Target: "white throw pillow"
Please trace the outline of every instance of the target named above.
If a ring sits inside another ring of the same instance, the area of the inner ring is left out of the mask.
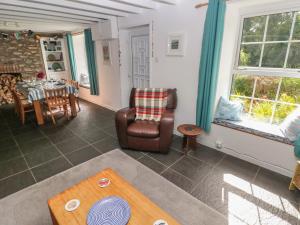
[[[300,133],[300,107],[299,107],[293,111],[283,122],[280,126],[280,129],[284,136],[293,142],[297,140],[297,138]]]

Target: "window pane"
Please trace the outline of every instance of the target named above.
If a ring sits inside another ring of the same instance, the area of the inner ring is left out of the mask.
[[[258,44],[251,44],[247,45],[242,45],[241,47],[239,59],[239,66],[246,66],[255,67],[259,66],[259,65],[261,50],[262,45]]]
[[[264,29],[265,31],[266,16],[256,16],[258,17],[245,18],[243,24],[242,42],[256,42],[263,41]]]
[[[274,77],[267,77],[257,76],[257,81],[255,91],[255,97],[258,98],[264,99],[275,100],[277,91],[280,80],[280,78]]]
[[[280,124],[291,112],[297,108],[296,106],[284,104],[278,104],[276,107],[276,109],[273,121],[274,124]]]
[[[291,43],[287,64],[287,68],[291,68],[295,69],[300,68],[300,43]]]
[[[253,102],[252,111],[252,116],[256,119],[266,122],[270,122],[270,121],[272,114],[273,105],[274,103],[266,101],[261,101],[257,100]]]
[[[274,44],[265,44],[262,62],[262,66],[265,67],[283,68],[285,60],[287,49],[287,43],[276,43]]]
[[[298,11],[296,18],[294,30],[293,36],[293,40],[300,40],[300,15]]]
[[[243,106],[243,112],[245,113],[249,113],[251,101],[250,99],[235,97],[237,96],[231,96],[230,99],[232,101],[238,101],[242,102]]]
[[[290,33],[293,17],[293,13],[291,12],[287,13],[274,14],[269,16],[269,21],[267,31],[266,41],[286,41],[289,39]]]
[[[283,78],[280,91],[279,97],[279,101],[291,103],[300,104],[300,78]]]
[[[254,82],[255,79],[254,76],[242,75],[235,75],[233,79],[232,87],[231,92],[232,95],[244,96],[251,97],[253,92]]]

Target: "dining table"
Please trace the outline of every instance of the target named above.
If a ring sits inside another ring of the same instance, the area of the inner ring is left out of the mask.
[[[26,81],[18,82],[16,85],[16,90],[27,98],[29,103],[32,103],[35,112],[36,120],[36,121],[38,125],[42,125],[45,123],[43,115],[42,105],[44,100],[45,100],[45,94],[44,90],[47,89],[56,89],[60,88],[65,87],[68,94],[69,101],[70,105],[71,113],[72,118],[77,116],[76,103],[76,99],[75,95],[77,94],[79,90],[75,87],[69,84],[68,84],[64,81],[48,80],[44,80],[46,81]]]

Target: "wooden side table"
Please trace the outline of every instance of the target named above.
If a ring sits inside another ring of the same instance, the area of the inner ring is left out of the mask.
[[[193,149],[195,149],[196,145],[196,140],[197,136],[201,134],[203,131],[203,130],[195,125],[191,124],[183,124],[179,126],[178,125],[177,129],[182,135],[183,133],[183,138],[182,149],[184,154],[187,155],[188,151],[192,148]]]
[[[294,190],[299,189],[300,191],[300,161],[298,161],[297,164],[294,175],[291,181],[289,188],[289,190]]]

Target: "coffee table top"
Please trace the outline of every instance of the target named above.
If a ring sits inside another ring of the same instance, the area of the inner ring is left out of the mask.
[[[127,225],[136,225],[147,224],[152,225],[156,220],[161,219],[165,220],[170,225],[180,225],[177,221],[159,207],[148,198],[141,193],[109,167],[96,175],[84,180],[70,188],[55,196],[48,200],[48,204],[54,224],[62,225],[73,225],[86,224],[87,214],[94,203],[108,196],[117,196],[122,198],[127,201],[131,208],[131,216]],[[75,211],[67,212],[64,207],[67,202],[72,199],[80,199],[80,206]],[[106,178],[110,179],[110,185],[104,188],[100,188],[97,183],[102,178]]]
[[[183,135],[190,136],[196,136],[201,134],[203,130],[197,126],[192,124],[182,124],[177,127],[178,132],[182,133]]]

